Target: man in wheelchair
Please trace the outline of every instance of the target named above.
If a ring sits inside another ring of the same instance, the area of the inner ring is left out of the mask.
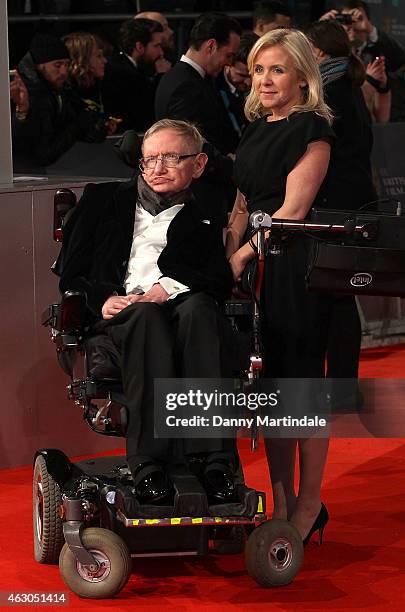
[[[105,346],[115,362],[119,364],[128,414],[127,443],[127,461],[133,477],[136,495],[140,503],[165,503],[173,496],[173,488],[165,469],[166,464],[197,457],[203,464],[201,478],[209,498],[213,503],[232,501],[235,495],[234,472],[238,461],[233,440],[210,439],[174,440],[154,438],[153,386],[155,378],[187,377],[192,378],[218,378],[231,375],[226,346],[229,335],[228,323],[219,306],[229,294],[232,286],[232,275],[225,256],[222,238],[222,215],[217,203],[191,191],[191,182],[202,175],[208,158],[202,151],[203,139],[195,127],[183,121],[161,120],[153,125],[144,136],[139,177],[128,183],[89,184],[64,229],[63,247],[54,271],[60,275],[60,290],[84,291],[87,299],[88,319],[93,334]]]

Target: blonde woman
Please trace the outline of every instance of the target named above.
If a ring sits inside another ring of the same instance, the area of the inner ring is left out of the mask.
[[[257,41],[248,58],[248,66],[252,79],[252,88],[246,103],[245,112],[250,124],[245,131],[236,155],[235,174],[239,189],[228,232],[228,253],[235,280],[239,280],[246,265],[255,255],[253,245],[243,242],[249,214],[260,209],[276,218],[289,219],[305,219],[314,203],[322,199],[322,185],[328,169],[333,133],[330,126],[332,119],[331,113],[323,99],[321,77],[307,38],[300,31],[279,29],[266,33]],[[266,375],[270,377],[301,378],[324,377],[325,346],[329,307],[329,299],[305,292],[305,273],[308,250],[308,239],[299,236],[286,240],[281,254],[267,257],[261,298],[263,317],[262,331],[265,353]],[[328,447],[328,439],[312,437],[305,439],[266,439],[265,443],[274,497],[274,517],[290,520],[300,533],[305,545],[316,530],[322,533],[328,519],[327,511],[320,498],[320,490]],[[298,494],[294,490],[294,475],[297,446],[299,454],[300,479]]]

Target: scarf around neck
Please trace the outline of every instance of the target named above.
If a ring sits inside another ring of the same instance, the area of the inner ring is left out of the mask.
[[[152,215],[155,216],[161,212],[175,205],[182,204],[191,199],[192,195],[190,187],[170,196],[165,196],[154,192],[152,188],[148,186],[142,175],[139,175],[137,182],[138,195],[137,202],[148,212]]]
[[[344,56],[327,59],[321,62],[319,66],[322,78],[322,82],[324,86],[340,78],[346,74],[348,68],[349,58]]]

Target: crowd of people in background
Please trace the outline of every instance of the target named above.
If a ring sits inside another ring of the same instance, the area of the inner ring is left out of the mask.
[[[202,180],[191,189],[193,197],[215,205],[215,216],[221,218],[221,196],[225,213],[233,208],[228,227],[228,257],[234,280],[238,282],[257,250],[254,240],[245,241],[249,214],[262,209],[276,219],[306,219],[313,205],[333,209],[356,209],[376,199],[371,172],[372,122],[389,122],[395,93],[395,73],[405,67],[405,51],[392,38],[373,25],[368,5],[361,0],[345,0],[308,27],[305,33],[293,28],[294,16],[285,3],[278,1],[257,2],[253,11],[252,29],[245,32],[237,20],[225,13],[208,12],[195,19],[185,51],[174,48],[174,34],[163,13],[143,12],[120,24],[115,49],[94,34],[75,32],[61,39],[48,32],[35,34],[11,84],[13,146],[17,157],[47,166],[79,140],[96,143],[122,130],[146,131],[141,169],[137,189],[144,189],[143,174],[148,176],[154,216],[170,210],[171,203],[161,202],[157,195],[176,196],[190,186],[192,177]],[[289,248],[266,257],[261,297],[265,374],[285,378],[323,378],[327,356],[328,374],[334,378],[357,378],[361,330],[355,299],[307,293],[305,279],[310,244],[306,238],[289,242]],[[305,545],[316,530],[321,537],[329,515],[319,495],[328,448],[328,439],[316,438],[265,440],[272,482],[275,517],[293,521]],[[198,126],[205,143],[201,147],[177,150],[151,140],[149,129],[156,120],[186,121]],[[139,286],[130,300],[164,303],[170,296],[159,279],[144,293]],[[120,295],[121,303],[103,317],[108,320],[127,306],[127,296],[116,292],[104,304]],[[299,447],[300,481],[298,496],[294,489],[295,456]],[[190,181],[177,184],[189,163]],[[133,454],[132,471],[136,479],[140,459]],[[198,244],[190,244],[190,253],[206,253]],[[193,158],[205,160],[193,175]],[[193,287],[187,275],[180,290]],[[357,405],[356,386],[352,398],[342,398]],[[160,291],[159,299],[149,297],[150,291]],[[134,243],[138,238],[142,249],[144,236],[135,234]],[[114,275],[121,273],[114,261]]]
[[[186,51],[181,55],[175,47],[175,33],[163,14],[154,10],[141,12],[119,25],[115,46],[91,32],[72,32],[61,39],[48,31],[35,34],[25,55],[19,62],[10,89],[14,156],[20,168],[27,169],[52,164],[77,141],[100,143],[108,136],[131,129],[143,133],[157,119],[165,117],[190,120],[199,125],[206,140],[218,150],[219,156],[232,156],[235,152],[246,123],[243,104],[251,86],[251,79],[247,67],[247,57],[256,40],[268,31],[279,28],[291,28],[295,18],[285,2],[277,1],[264,1],[254,3],[251,30],[244,30],[236,20],[223,13],[207,13],[195,21]],[[364,66],[361,88],[366,106],[364,117],[370,122],[384,122],[404,119],[401,71],[405,68],[405,50],[391,37],[374,26],[368,5],[361,0],[343,0],[338,7],[321,16],[320,22],[332,22],[341,29],[348,42],[347,47]],[[224,159],[221,167],[230,169],[228,162]]]

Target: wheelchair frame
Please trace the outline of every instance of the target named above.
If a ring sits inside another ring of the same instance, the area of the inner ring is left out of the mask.
[[[174,469],[170,473],[176,492],[174,509],[166,515],[149,506],[150,516],[145,516],[136,505],[132,513],[134,501],[131,475],[124,461],[116,457],[99,458],[74,464],[59,449],[39,449],[34,458],[34,479],[33,490],[35,559],[42,563],[58,562],[63,579],[74,592],[83,597],[97,598],[112,597],[123,588],[130,576],[130,557],[146,556],[207,554],[210,541],[219,553],[235,553],[243,551],[248,534],[245,553],[248,572],[261,586],[277,586],[291,582],[300,569],[303,558],[302,540],[294,527],[287,522],[266,519],[265,494],[245,487],[241,473],[237,482],[239,504],[208,507],[206,496],[194,474],[185,474]],[[61,366],[71,377],[67,396],[83,407],[85,420],[96,433],[121,436],[125,433],[120,425],[123,409],[117,408],[114,391],[107,388],[113,380],[96,381],[89,378],[83,341],[85,334],[83,327],[86,304],[85,296],[76,292],[69,292],[63,296],[61,305],[53,303],[43,315],[42,323],[50,328]],[[253,344],[246,384],[251,389],[262,371],[259,331],[259,313],[257,299],[252,308],[250,301],[229,302],[227,309],[228,316],[253,315]],[[60,188],[55,195],[54,239],[61,242],[63,231],[63,219],[75,204],[76,198],[70,190]],[[92,400],[101,395],[105,402],[99,409],[95,407]],[[257,448],[257,429],[252,437],[252,448]],[[66,358],[69,354],[72,358],[69,365]],[[160,531],[162,527],[174,528],[169,530]]]
[[[208,509],[205,496],[193,474],[170,472],[177,494],[173,512],[163,516],[152,506],[147,507],[152,516],[143,516],[141,511],[127,512],[133,498],[129,468],[116,457],[102,458],[73,464],[62,451],[55,449],[40,449],[34,457],[34,544],[36,560],[44,564],[59,561],[62,576],[68,586],[80,596],[94,598],[111,597],[123,588],[130,575],[130,556],[192,555],[208,553],[209,541],[216,542],[218,552],[229,553],[242,552],[248,534],[245,554],[248,572],[257,583],[265,587],[288,584],[300,570],[303,558],[302,540],[295,528],[286,521],[267,520],[264,493],[245,488],[242,477],[237,488],[243,509],[225,512],[218,505],[209,512],[196,512],[196,508]],[[53,303],[44,314],[42,324],[50,327],[61,366],[71,377],[67,396],[83,407],[85,420],[94,431],[106,435],[124,435],[122,424],[125,408],[118,409],[113,390],[108,388],[114,381],[109,379],[99,382],[89,378],[83,342],[84,332],[83,325],[86,307],[85,296],[76,292],[69,292],[63,296],[61,305]],[[257,248],[258,273],[253,288],[253,301],[231,302],[227,304],[227,315],[234,317],[240,314],[251,314],[253,323],[253,341],[246,378],[246,388],[252,390],[260,377],[263,367],[260,342],[260,319],[259,302],[265,254],[265,232],[271,228],[273,234],[303,231],[356,234],[365,239],[375,236],[375,226],[369,223],[327,224],[298,221],[274,220],[268,215],[259,211],[251,215],[250,224],[258,233]],[[61,189],[55,195],[54,237],[58,242],[62,239],[64,219],[77,200],[71,190]],[[100,396],[106,401],[100,408],[94,406],[91,400]],[[252,437],[252,450],[257,448],[258,432],[255,428]],[[191,504],[195,512],[183,512]],[[70,366],[64,357],[71,356]],[[173,527],[162,532],[161,527]]]

